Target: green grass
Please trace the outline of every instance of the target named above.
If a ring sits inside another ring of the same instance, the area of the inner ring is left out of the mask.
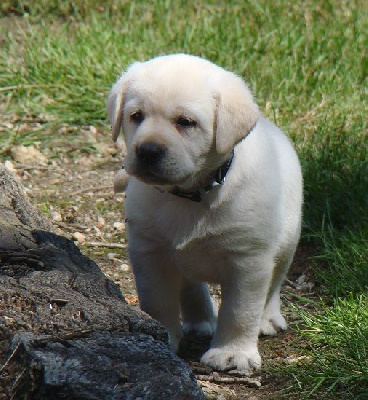
[[[319,289],[320,296],[319,301],[308,302],[310,307],[305,312],[305,302],[299,301],[291,306],[300,319],[298,333],[307,340],[307,345],[303,347],[301,355],[308,357],[301,362],[286,368],[284,372],[294,377],[294,388],[289,390],[296,390],[306,398],[316,398],[322,395],[327,399],[366,399],[368,395],[368,274],[367,262],[368,256],[367,231],[361,230],[354,232],[348,230],[342,231],[333,230],[330,225],[328,230],[321,232],[318,240],[314,238],[321,247],[320,253],[314,258],[315,279]]]
[[[319,239],[323,246],[321,252],[315,259],[315,276],[322,287],[323,293],[331,296],[343,298],[350,296],[350,294],[361,295],[366,295],[368,286],[368,270],[367,266],[368,254],[367,231],[362,229],[356,231],[346,230],[338,233],[331,229]]]
[[[300,362],[284,369],[294,378],[297,385],[293,387],[294,393],[302,394],[304,398],[316,398],[324,395],[326,399],[340,398],[345,400],[352,399],[366,399],[368,395],[368,386],[367,382],[368,370],[368,304],[367,297],[363,295],[357,295],[350,293],[344,298],[335,298],[332,304],[328,305],[322,301],[318,304],[313,312],[298,312],[302,319],[302,326],[299,330],[307,340],[308,345],[303,348],[303,357]]]
[[[3,18],[0,22],[0,108],[3,121],[11,121],[14,126],[4,127],[0,133],[0,157],[6,158],[6,150],[13,144],[39,142],[49,145],[56,141],[78,136],[78,130],[60,133],[59,127],[63,125],[99,125],[108,131],[105,108],[105,100],[110,87],[122,70],[133,61],[173,52],[187,52],[205,57],[246,78],[265,114],[287,132],[294,141],[302,162],[305,184],[305,196],[303,240],[313,243],[320,251],[314,260],[316,281],[322,301],[316,303],[314,313],[299,312],[304,322],[299,333],[305,334],[310,345],[309,362],[293,370],[298,397],[364,398],[368,377],[366,360],[367,340],[367,206],[367,114],[367,9],[364,1],[330,0],[312,0],[308,2],[252,0],[244,1],[181,1],[157,0],[150,2],[139,1],[5,0],[0,6]],[[41,125],[35,130],[23,129],[22,122],[41,118]]]

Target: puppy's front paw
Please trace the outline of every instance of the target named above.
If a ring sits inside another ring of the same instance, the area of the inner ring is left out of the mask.
[[[261,365],[261,358],[256,348],[250,349],[246,351],[240,348],[235,347],[231,349],[227,348],[212,348],[207,351],[201,358],[201,362],[211,367],[216,370],[227,371],[235,369],[241,370],[249,374],[256,370],[260,369]]]

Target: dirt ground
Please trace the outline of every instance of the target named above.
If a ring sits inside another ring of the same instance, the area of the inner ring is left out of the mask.
[[[60,126],[47,146],[40,143],[33,143],[36,149],[28,148],[22,153],[22,149],[9,148],[7,166],[15,171],[24,185],[31,200],[40,210],[48,215],[61,234],[75,240],[84,253],[95,261],[105,273],[119,285],[127,301],[134,306],[138,306],[133,276],[130,270],[127,256],[124,217],[124,194],[113,195],[113,174],[121,167],[123,155],[120,148],[112,143],[110,136],[106,130],[89,126],[81,127]],[[199,382],[209,399],[277,399],[281,397],[293,378],[276,372],[274,368],[297,362],[303,357],[303,342],[292,329],[296,322],[295,313],[290,306],[290,301],[301,296],[312,297],[314,290],[309,271],[309,256],[314,249],[300,248],[283,291],[284,310],[290,325],[290,330],[273,338],[260,338],[260,349],[263,360],[262,372],[258,373],[248,382],[242,377],[236,377],[226,374],[214,374],[198,362],[199,358],[209,344],[208,340],[188,337],[183,340],[179,355],[190,364]],[[30,121],[17,130],[39,131],[40,122]],[[214,285],[211,292],[219,302],[220,288]],[[6,122],[7,130],[13,122]]]

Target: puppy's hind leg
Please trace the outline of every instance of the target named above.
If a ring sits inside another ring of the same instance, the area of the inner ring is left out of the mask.
[[[218,309],[217,305],[209,292],[208,285],[205,283],[187,281],[189,280],[184,280],[181,292],[181,307],[183,319],[184,320],[183,329],[185,333],[193,331],[200,336],[212,336],[216,330]]]
[[[282,283],[286,275],[292,261],[296,247],[291,247],[289,251],[285,251],[278,259],[273,274],[273,278],[270,287],[265,307],[263,313],[260,328],[260,335],[276,335],[280,331],[287,330],[287,324],[281,312],[280,292]]]

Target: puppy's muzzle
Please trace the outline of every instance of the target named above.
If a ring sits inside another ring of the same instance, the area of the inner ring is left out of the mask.
[[[151,142],[147,142],[141,144],[136,147],[136,155],[138,162],[142,165],[146,167],[157,167],[162,160],[166,156],[167,148],[163,145]]]

